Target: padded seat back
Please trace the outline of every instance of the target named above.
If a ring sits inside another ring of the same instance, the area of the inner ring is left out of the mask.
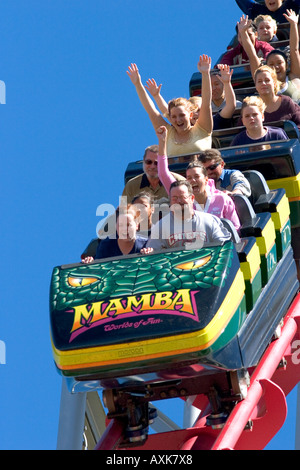
[[[241,224],[242,225],[246,223],[248,224],[253,219],[255,219],[256,215],[253,207],[251,203],[247,197],[243,195],[239,194],[235,194],[233,198],[238,216]]]
[[[249,197],[250,202],[254,206],[260,196],[268,194],[270,191],[266,181],[263,175],[259,172],[255,170],[246,170],[248,171],[243,171],[244,176],[246,177],[250,185],[251,189],[251,194]]]
[[[231,238],[234,244],[240,243],[241,240],[239,235],[236,229],[231,221],[227,219],[223,218],[221,218],[221,220],[226,229],[231,233]]]

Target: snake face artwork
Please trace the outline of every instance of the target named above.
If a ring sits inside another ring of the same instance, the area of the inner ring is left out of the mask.
[[[50,313],[53,339],[56,349],[67,350],[81,347],[111,344],[145,338],[160,337],[169,334],[178,334],[203,328],[210,322],[223,301],[239,264],[233,269],[234,250],[232,242],[228,242],[221,246],[215,246],[194,250],[174,251],[143,256],[132,256],[115,259],[108,259],[88,265],[84,264],[54,268],[51,282],[50,303]]]

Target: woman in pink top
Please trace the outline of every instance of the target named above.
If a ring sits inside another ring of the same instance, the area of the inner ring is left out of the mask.
[[[196,162],[194,163],[190,163],[186,171],[186,178],[192,186],[195,199],[195,208],[211,214],[221,218],[225,218],[231,221],[237,230],[240,228],[240,223],[233,200],[225,193],[216,189],[213,180],[208,179],[206,170],[201,163]],[[157,129],[156,133],[159,141],[158,156],[158,175],[167,192],[169,193],[170,185],[175,179],[169,170],[168,165],[168,159],[166,153],[166,147],[167,131],[166,127],[162,126]]]

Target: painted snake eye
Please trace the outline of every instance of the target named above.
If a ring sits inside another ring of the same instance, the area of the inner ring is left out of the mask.
[[[98,278],[88,277],[68,277],[68,282],[71,287],[81,287],[86,286],[95,282],[99,281],[99,279]]]
[[[211,259],[211,255],[210,255],[203,258],[197,260],[184,263],[181,264],[176,266],[176,268],[184,270],[192,270],[201,268],[203,266],[208,263]]]

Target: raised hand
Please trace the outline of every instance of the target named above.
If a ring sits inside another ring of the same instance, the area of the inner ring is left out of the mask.
[[[162,89],[162,84],[158,85],[160,86],[157,85],[155,80],[153,79],[148,79],[146,83],[145,87],[152,96],[155,97],[159,95],[160,93],[161,87]]]
[[[247,17],[249,16],[242,15],[239,22],[237,22],[239,32],[240,31],[247,31],[252,24],[252,20]]]
[[[156,129],[156,134],[159,140],[162,141],[166,141],[167,137],[167,128],[164,126],[160,126],[160,127]]]
[[[209,73],[211,68],[211,58],[206,55],[203,54],[202,57],[200,54],[198,65],[198,71],[201,73]]]
[[[135,63],[131,63],[131,64],[128,68],[127,72],[126,72],[129,77],[134,85],[138,84],[141,80],[141,79],[137,65]]]
[[[287,13],[283,13],[283,15],[290,24],[293,23],[298,24],[299,15],[296,15],[296,14],[293,10],[289,9],[286,10]]]
[[[220,71],[220,73],[219,77],[223,84],[228,83],[230,83],[233,72],[233,70],[234,69],[230,70],[230,66],[226,64],[218,64],[217,67]]]

